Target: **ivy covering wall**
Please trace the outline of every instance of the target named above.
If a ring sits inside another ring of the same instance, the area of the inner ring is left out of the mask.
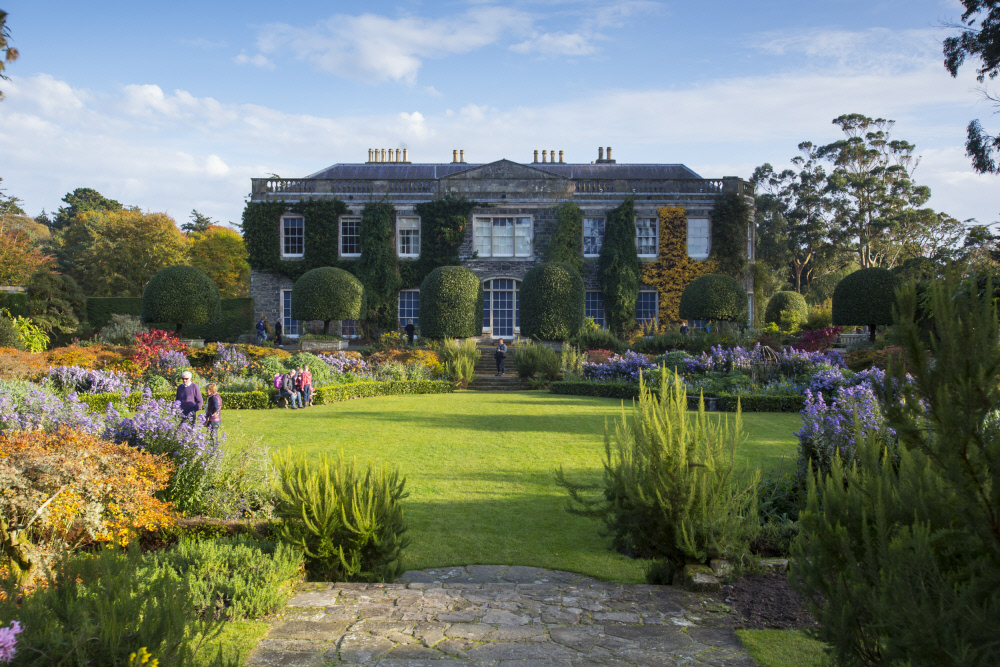
[[[361,257],[356,262],[356,275],[364,287],[364,298],[361,317],[379,327],[393,327],[396,321],[397,293],[400,287],[400,268],[395,246],[394,219],[395,210],[392,204],[385,202],[369,202],[363,209],[360,227]]]
[[[418,204],[414,208],[421,221],[420,258],[413,260],[400,261],[401,288],[417,288],[434,268],[442,266],[459,264],[459,250],[464,238],[473,208],[489,206],[482,203],[449,195],[444,198]]]
[[[561,263],[571,266],[579,273],[583,271],[583,210],[575,203],[569,202],[558,206],[557,211],[558,224],[545,255],[546,261]]]
[[[605,316],[610,330],[619,335],[627,334],[635,325],[635,313],[640,283],[641,267],[636,248],[636,233],[634,217],[634,200],[630,197],[617,207],[607,212],[604,241],[600,251],[598,275],[604,298]]]
[[[716,203],[711,214],[711,259],[715,260],[718,272],[742,279],[748,266],[748,236],[753,216],[753,210],[747,199],[735,193],[727,193],[722,195]]]
[[[310,200],[294,202],[277,201],[261,202],[248,202],[243,212],[242,229],[250,266],[254,269],[263,270],[295,280],[308,270],[324,266],[333,266],[354,272],[354,262],[338,263],[339,251],[339,217],[349,212],[347,206],[341,199],[327,200]],[[295,260],[281,259],[280,217],[288,211],[303,216],[305,241],[303,258]]]
[[[657,289],[659,296],[659,319],[661,330],[668,323],[677,322],[680,318],[678,310],[682,291],[692,282],[703,275],[716,272],[717,262],[712,259],[701,261],[690,258],[687,249],[687,217],[685,208],[669,206],[657,210],[659,221],[659,250],[657,260],[642,265],[642,278],[644,283]]]

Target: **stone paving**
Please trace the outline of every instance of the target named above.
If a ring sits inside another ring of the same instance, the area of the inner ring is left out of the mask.
[[[518,566],[471,566],[406,572],[395,584],[303,583],[250,657],[247,666],[284,666],[369,665],[377,667],[444,667],[448,660],[472,667],[556,667],[696,665],[715,667],[751,667],[757,664],[746,654],[733,629],[733,612],[714,597],[665,586],[611,584],[573,573]]]

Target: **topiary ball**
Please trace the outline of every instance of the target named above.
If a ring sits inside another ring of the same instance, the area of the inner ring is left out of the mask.
[[[896,302],[897,279],[888,269],[874,267],[856,271],[846,276],[837,284],[833,294],[832,311],[833,324],[839,326],[853,326],[866,325],[871,327],[874,337],[874,326],[893,324],[892,310]]]
[[[324,333],[328,328],[328,323],[333,320],[354,320],[360,318],[363,294],[363,286],[357,278],[348,272],[341,269],[330,267],[320,267],[306,272],[293,285],[291,301],[291,315],[293,319],[306,321],[319,320],[324,322]]]
[[[483,305],[483,291],[482,282],[470,269],[459,266],[442,266],[431,271],[420,286],[419,314],[420,331],[422,338],[436,339],[447,338],[462,338],[478,336],[482,333]]]
[[[179,333],[183,324],[206,324],[221,321],[221,303],[219,290],[215,283],[202,271],[192,266],[178,265],[162,269],[150,279],[143,292],[141,304],[141,317],[144,322],[166,322],[176,324]]]
[[[696,279],[685,288],[681,295],[679,307],[679,316],[684,319],[703,320],[717,320],[746,323],[748,319],[748,296],[744,287],[734,277],[718,274],[709,274]]]
[[[564,341],[576,335],[582,327],[585,314],[585,300],[584,283],[579,273],[567,264],[552,262],[532,267],[526,274],[521,284],[519,293],[520,305],[520,333],[527,337],[552,341]]]
[[[773,295],[768,302],[765,312],[765,323],[780,323],[782,312],[791,311],[801,314],[801,320],[805,320],[808,316],[809,312],[808,306],[803,296],[797,292],[793,291],[780,291]]]

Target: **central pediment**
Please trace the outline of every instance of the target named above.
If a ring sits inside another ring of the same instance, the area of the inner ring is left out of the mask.
[[[568,181],[569,179],[543,170],[528,166],[505,159],[501,159],[495,162],[471,168],[443,177],[441,181],[470,180],[537,180]]]

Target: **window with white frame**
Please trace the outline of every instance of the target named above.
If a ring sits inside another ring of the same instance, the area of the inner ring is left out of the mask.
[[[646,329],[655,328],[657,320],[658,308],[658,293],[655,291],[640,291],[636,303],[636,320],[639,325]]]
[[[291,312],[292,290],[281,290],[281,302],[282,308],[281,319],[283,331],[283,336],[299,336],[299,321],[292,319]]]
[[[689,257],[696,259],[704,259],[708,258],[710,249],[709,222],[708,218],[689,218],[687,222],[688,226],[687,235],[687,248]]]
[[[475,249],[479,257],[530,257],[532,248],[532,219],[528,217],[477,217],[475,219]]]
[[[420,246],[420,217],[401,217],[397,219],[397,251],[399,257],[410,258],[415,258],[419,256]]]
[[[360,325],[358,320],[342,320],[340,330],[341,328],[340,335],[344,338],[358,338],[361,330]]]
[[[284,258],[300,258],[304,256],[304,218],[300,216],[285,215],[281,217],[281,256]]]
[[[411,321],[416,327],[419,323],[419,290],[399,291],[398,304],[398,319],[401,326],[405,327],[407,323]]]
[[[605,316],[603,296],[603,292],[586,292],[585,297],[585,316],[590,318],[601,328],[605,328]]]
[[[341,257],[360,257],[361,253],[360,232],[360,228],[361,220],[360,216],[342,216],[340,220],[340,253]]]
[[[603,244],[605,225],[605,219],[602,217],[584,217],[583,222],[583,235],[584,257],[597,257]]]
[[[636,242],[637,254],[641,257],[655,257],[657,254],[657,219],[650,217],[638,217],[635,222],[636,226]]]

